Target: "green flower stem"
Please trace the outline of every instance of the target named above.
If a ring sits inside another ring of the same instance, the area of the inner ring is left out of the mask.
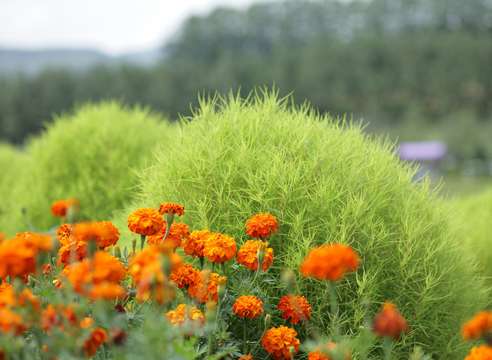
[[[144,250],[143,249],[145,245],[146,237],[145,235],[141,235],[140,250]]]
[[[332,317],[332,324],[333,336],[334,338],[338,338],[340,333],[338,321],[339,307],[337,298],[336,287],[336,283],[332,281],[328,282],[328,287],[330,303],[330,310]]]
[[[391,360],[392,356],[391,356],[393,345],[393,343],[391,339],[387,337],[384,337],[383,343],[384,359],[385,360]]]

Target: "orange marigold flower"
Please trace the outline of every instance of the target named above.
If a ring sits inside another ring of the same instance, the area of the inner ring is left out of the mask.
[[[171,272],[178,264],[178,260],[173,260],[173,256],[170,258],[163,255],[158,247],[154,246],[149,246],[138,253],[131,259],[128,272],[132,278],[137,290],[137,300],[142,301],[146,301],[152,298],[161,304],[170,300],[174,297],[173,287],[169,283],[166,275],[163,270],[166,261],[170,263]],[[176,259],[180,257],[176,255]]]
[[[186,240],[185,239],[182,245],[185,253],[190,256],[202,258],[204,257],[204,245],[206,240],[212,233],[207,230],[201,230],[199,231],[193,231]]]
[[[88,251],[88,247],[87,243],[80,241],[75,241],[62,246],[58,251],[58,257],[57,264],[66,266],[72,263],[80,261],[86,258]]]
[[[280,299],[277,307],[280,311],[283,319],[288,320],[293,324],[297,324],[301,321],[309,320],[311,313],[311,307],[305,296],[287,295]]]
[[[470,320],[463,325],[462,332],[463,338],[466,340],[474,340],[486,337],[492,336],[492,311],[482,311],[477,314]]]
[[[150,208],[140,208],[129,215],[128,220],[128,228],[133,232],[141,235],[148,236],[158,234],[164,225],[164,221],[161,215],[158,210]]]
[[[263,348],[276,360],[288,359],[292,359],[294,354],[298,352],[300,343],[299,339],[297,337],[297,333],[294,329],[284,326],[274,327],[266,331],[261,340]]]
[[[470,352],[465,358],[465,360],[492,360],[492,347],[491,347],[487,345],[480,345],[482,346],[477,346],[472,348]]]
[[[5,282],[0,284],[0,308],[8,307],[12,307],[16,305],[17,302],[15,292],[13,286],[10,284]]]
[[[166,203],[162,203],[159,208],[159,210],[160,214],[165,215],[163,214],[176,215],[180,216],[184,215],[184,206],[181,205],[177,203],[173,203],[170,202]]]
[[[246,225],[246,233],[250,236],[254,238],[266,239],[278,231],[278,223],[276,217],[271,214],[267,213],[260,213],[253,216],[247,220]]]
[[[87,340],[84,343],[83,349],[86,356],[91,357],[95,355],[100,346],[106,342],[108,338],[107,332],[103,329],[99,327],[95,329],[94,329]]]
[[[0,332],[7,333],[11,333],[17,335],[22,334],[26,329],[23,321],[21,316],[7,308],[0,308]]]
[[[95,241],[99,249],[104,249],[108,247],[116,244],[119,239],[120,234],[118,230],[111,222],[107,221],[103,221],[99,222],[88,222],[76,224],[73,228],[72,234],[76,241],[80,241],[84,242]]]
[[[235,240],[231,237],[220,233],[213,233],[206,238],[204,245],[204,256],[210,261],[214,263],[223,263],[230,260],[235,256],[236,252],[236,244]]]
[[[37,257],[40,253],[49,251],[52,247],[52,242],[50,236],[28,232],[18,234],[12,239],[0,243],[0,279],[9,276],[13,278],[18,277],[25,280],[29,274],[35,273],[37,269]]]
[[[63,274],[70,283],[76,292],[84,296],[88,296],[94,299],[115,299],[124,296],[124,289],[118,284],[126,277],[126,271],[123,265],[118,259],[106,252],[102,251],[97,251],[92,259],[84,259],[83,261],[71,264],[64,269]]]
[[[41,307],[40,300],[32,293],[30,289],[26,288],[24,288],[20,293],[18,297],[18,304],[21,306],[25,306],[29,305],[33,309],[37,311],[39,311],[40,307]]]
[[[71,240],[71,237],[73,229],[73,225],[69,224],[62,224],[57,228],[57,232],[56,235],[59,242],[62,246],[70,244]]]
[[[32,249],[37,252],[43,251],[46,252],[52,250],[53,246],[52,238],[48,235],[41,234],[30,232],[22,232],[15,235],[13,240],[24,246]]]
[[[179,266],[171,272],[170,276],[170,280],[174,282],[178,288],[182,289],[183,288],[188,287],[194,283],[199,275],[200,271],[196,269],[190,264],[184,264]]]
[[[359,260],[358,256],[352,248],[348,246],[340,244],[328,244],[312,249],[305,258],[300,268],[301,273],[306,277],[312,277],[321,280],[325,280],[336,281],[341,279],[345,274],[347,272],[356,270],[359,264]]]
[[[79,327],[83,329],[87,329],[91,327],[94,323],[94,320],[90,317],[85,317],[80,321],[79,326]]]
[[[405,319],[400,313],[394,304],[387,302],[383,304],[381,311],[375,316],[373,323],[373,330],[376,335],[383,337],[389,337],[398,340],[402,334],[408,332],[408,327],[407,323]]]
[[[93,300],[111,300],[122,299],[126,294],[124,288],[118,284],[113,283],[109,282],[102,282],[104,283],[97,284],[92,287],[89,293],[89,297]]]
[[[197,277],[195,282],[190,285],[188,289],[188,294],[193,298],[200,303],[206,303],[210,301],[217,302],[218,298],[219,287],[226,283],[227,278],[216,273],[211,272],[208,270],[202,270]]]
[[[238,360],[252,360],[254,359],[252,354],[244,354],[246,355],[241,355]]]
[[[205,321],[205,317],[201,310],[193,306],[189,306],[185,304],[180,304],[173,310],[167,312],[166,315],[167,319],[175,326],[181,326],[187,322],[191,322],[193,324],[203,325]]]
[[[186,240],[189,237],[190,233],[188,225],[183,223],[174,223],[172,224],[168,235],[164,241],[164,237],[167,227],[165,222],[163,227],[158,234],[150,236],[147,239],[148,244],[153,245],[164,245],[164,247],[168,247],[174,250],[176,248],[181,246],[182,242]]]
[[[333,342],[329,342],[326,345],[319,348],[315,351],[308,353],[308,360],[332,360],[332,357],[328,355],[336,355],[331,353],[337,353],[337,346],[338,345]],[[350,351],[344,351],[343,356],[344,354],[344,360],[350,360],[351,356]]]
[[[237,254],[236,259],[238,263],[244,266],[250,270],[255,271],[258,269],[258,259],[261,251],[263,252],[262,257],[263,256],[262,270],[265,271],[272,265],[273,261],[273,248],[268,247],[267,243],[260,240],[248,240],[241,246]]]
[[[51,207],[51,211],[54,216],[59,217],[66,217],[68,213],[68,212],[71,208],[75,208],[75,209],[79,207],[79,201],[76,199],[70,198],[72,199],[59,200],[54,202]]]
[[[252,319],[259,317],[263,312],[263,304],[262,300],[255,296],[239,296],[236,300],[232,308],[235,315],[241,318],[245,318]]]

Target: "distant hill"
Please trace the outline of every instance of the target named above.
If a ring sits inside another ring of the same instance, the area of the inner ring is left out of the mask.
[[[62,48],[27,50],[4,48],[0,48],[0,74],[10,73],[20,73],[35,74],[47,67],[61,67],[77,71],[86,69],[97,64],[119,64],[123,63],[136,64],[144,66],[149,66],[156,62],[161,55],[161,51],[157,49],[147,51],[128,53],[116,56],[109,55],[94,49],[68,49]]]

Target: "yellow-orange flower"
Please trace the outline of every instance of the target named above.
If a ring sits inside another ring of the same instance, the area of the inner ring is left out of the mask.
[[[271,214],[267,213],[260,213],[253,216],[247,220],[246,225],[246,233],[250,236],[254,238],[266,239],[278,231],[278,223],[276,217]]]
[[[72,232],[73,228],[73,225],[69,224],[63,224],[58,227],[56,235],[59,242],[62,246],[70,244],[72,240],[71,239]]]
[[[74,291],[82,295],[91,297],[93,299],[102,299],[111,300],[123,297],[125,294],[124,289],[118,284],[126,277],[126,271],[122,263],[115,257],[103,251],[97,251],[92,259],[84,259],[83,261],[71,264],[64,269],[63,274],[73,287]]]
[[[465,358],[465,360],[492,360],[492,347],[485,345],[480,345],[482,346],[477,346],[472,348],[470,352]]]
[[[163,270],[165,262],[169,262],[171,272],[179,265],[178,260],[179,256],[175,255],[170,258],[163,255],[158,247],[154,246],[149,246],[138,253],[131,259],[128,271],[132,278],[137,290],[136,298],[140,301],[146,301],[152,298],[159,303],[164,303],[171,300],[174,296],[174,291],[172,286],[170,285],[167,277]]]
[[[187,323],[191,323],[194,325],[203,325],[205,321],[205,317],[201,310],[193,306],[189,306],[185,304],[180,304],[173,310],[167,312],[166,315],[167,319],[175,326],[180,326]]]
[[[299,339],[297,337],[297,333],[294,329],[284,326],[274,327],[266,331],[261,340],[262,345],[265,350],[276,360],[288,359],[292,359],[294,354],[298,352],[300,343]]]
[[[300,269],[301,273],[306,277],[312,277],[321,280],[325,280],[336,281],[341,279],[347,272],[356,270],[359,264],[359,257],[351,247],[341,244],[327,244],[311,250],[302,263]]]
[[[398,340],[402,334],[408,332],[408,327],[407,323],[405,319],[399,312],[395,305],[389,302],[383,304],[381,311],[375,316],[373,323],[373,330],[376,335],[383,337],[388,337],[393,339]]]
[[[169,248],[174,249],[181,246],[182,242],[185,241],[189,237],[190,233],[188,225],[183,223],[174,223],[172,224],[168,235],[164,241],[164,236],[167,228],[167,224],[165,222],[163,227],[158,234],[152,235],[147,238],[147,243],[150,245],[162,245]]]
[[[327,354],[331,354],[333,352],[337,352],[337,346],[338,345],[333,342],[327,342],[329,343],[319,348],[315,351],[308,353],[308,360],[332,360],[332,358]],[[344,360],[350,360],[351,356],[350,351],[345,351],[343,352],[344,358]]]
[[[76,199],[70,198],[72,199],[68,199],[60,200],[56,201],[52,204],[51,209],[52,214],[57,217],[66,217],[68,212],[70,208],[78,208],[79,206],[79,201]]]
[[[135,211],[129,215],[128,220],[128,228],[133,232],[141,235],[148,236],[158,234],[164,225],[164,221],[161,215],[158,210],[150,208],[140,208]]]
[[[261,251],[262,253],[263,260],[262,265],[262,270],[265,271],[272,265],[273,261],[273,249],[269,247],[264,241],[258,240],[248,240],[241,246],[237,254],[236,259],[238,263],[244,266],[250,270],[255,271],[258,269],[258,259]]]
[[[26,328],[23,321],[21,316],[7,308],[0,308],[0,332],[7,333],[16,334],[14,335],[19,335],[24,332]]]
[[[160,214],[165,215],[163,214],[176,215],[180,216],[184,215],[184,206],[181,205],[177,203],[173,203],[170,202],[166,203],[162,203],[159,208],[159,210]]]
[[[216,273],[211,272],[208,270],[202,270],[196,278],[196,281],[189,286],[188,290],[188,294],[193,298],[200,303],[206,303],[210,301],[217,302],[218,298],[219,287],[225,285],[227,278]]]
[[[107,221],[102,221],[98,222],[88,222],[76,224],[73,228],[72,235],[78,243],[80,241],[84,242],[95,241],[99,249],[104,249],[108,247],[116,244],[119,239],[119,231],[111,222]]]
[[[99,347],[107,341],[108,337],[107,332],[103,329],[99,327],[95,329],[94,329],[87,340],[84,343],[83,349],[86,356],[91,357],[95,355]]]
[[[246,318],[251,319],[259,317],[263,312],[263,304],[262,300],[255,296],[239,296],[236,300],[232,308],[235,315],[241,318]]]
[[[13,278],[18,277],[22,279],[26,279],[28,275],[36,272],[37,258],[40,253],[49,251],[52,247],[52,242],[50,236],[28,232],[17,234],[13,239],[7,240],[0,243],[0,279],[9,276]]]
[[[492,335],[492,311],[482,311],[477,314],[470,320],[463,325],[462,332],[463,338],[466,340],[473,340],[482,338],[487,337]]]
[[[241,355],[238,360],[252,360],[254,359],[252,354],[244,354],[246,355]]]
[[[206,239],[204,245],[204,256],[210,261],[214,263],[223,263],[230,260],[235,257],[236,251],[236,244],[235,240],[231,237],[220,233],[211,233]]]
[[[184,264],[179,266],[171,272],[170,276],[170,280],[174,282],[178,288],[183,288],[188,287],[196,281],[198,276],[200,275],[200,271],[196,269],[190,264]]]
[[[188,238],[185,239],[182,245],[184,251],[187,255],[200,258],[204,258],[204,247],[206,239],[213,233],[207,230],[201,230],[199,231],[192,231]]]
[[[74,262],[81,261],[87,257],[88,249],[87,243],[80,241],[74,241],[62,246],[58,251],[58,259],[57,261],[58,265],[62,265],[66,266]]]
[[[309,320],[311,313],[311,307],[305,296],[287,295],[281,298],[277,306],[281,313],[283,319],[288,320],[293,324],[297,324],[301,321]]]

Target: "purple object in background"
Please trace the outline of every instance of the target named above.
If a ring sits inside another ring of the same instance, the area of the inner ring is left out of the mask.
[[[444,143],[437,141],[427,141],[423,142],[406,142],[401,144],[398,151],[399,155],[402,160],[413,161],[437,161],[441,160],[446,156],[447,152],[447,147]]]

